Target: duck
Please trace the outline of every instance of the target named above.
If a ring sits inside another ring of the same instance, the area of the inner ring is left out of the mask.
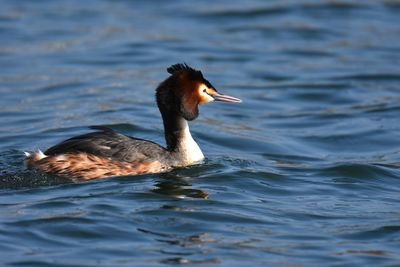
[[[179,63],[168,67],[167,71],[170,75],[157,86],[155,94],[156,102],[162,118],[166,145],[165,147],[149,140],[124,135],[104,126],[91,126],[94,131],[65,140],[49,148],[43,152],[39,150],[35,152],[25,152],[25,164],[28,169],[42,173],[51,174],[77,180],[87,180],[111,177],[165,172],[175,168],[185,167],[201,163],[204,159],[204,154],[192,136],[189,127],[188,122],[195,120],[199,115],[199,106],[215,101],[235,103],[243,102],[238,98],[219,93],[215,87],[203,76],[202,72],[191,67],[184,63]]]

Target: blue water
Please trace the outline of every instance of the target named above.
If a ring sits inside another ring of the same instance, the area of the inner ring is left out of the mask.
[[[24,1],[0,0],[0,266],[7,266],[313,266],[400,266],[400,2],[395,1],[151,1]],[[207,158],[204,164],[161,174],[121,177],[78,183],[57,177],[29,172],[23,167],[23,151],[46,148],[69,137],[90,131],[85,127],[92,125],[106,125],[123,133],[164,143],[161,119],[154,102],[154,88],[167,76],[166,67],[180,61],[200,69],[219,91],[242,98],[242,104],[213,103],[201,107],[199,118],[191,124],[192,132]]]

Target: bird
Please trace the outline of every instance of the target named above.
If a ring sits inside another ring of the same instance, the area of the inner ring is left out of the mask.
[[[73,137],[51,147],[44,152],[40,150],[33,152],[25,152],[25,164],[28,169],[43,173],[51,174],[77,180],[88,180],[118,176],[135,175],[166,172],[174,168],[184,167],[200,163],[204,160],[204,156],[199,146],[193,138],[190,132],[188,122],[196,119],[199,114],[199,106],[215,101],[238,103],[243,102],[238,98],[221,94],[217,90],[203,75],[201,71],[193,68],[184,63],[179,63],[168,67],[167,71],[170,75],[156,87],[155,97],[163,122],[166,146],[164,147],[152,141],[124,135],[104,126],[92,126],[93,132]]]

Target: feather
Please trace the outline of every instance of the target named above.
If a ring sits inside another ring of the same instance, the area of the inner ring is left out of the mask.
[[[183,71],[189,71],[195,73],[201,73],[201,72],[192,68],[185,63],[180,63],[172,65],[171,66],[167,68],[167,72],[171,74],[174,74]]]
[[[111,129],[104,127],[96,127],[96,129],[100,129],[103,131],[99,131],[81,135],[66,140],[52,147],[45,151],[45,155],[50,156],[56,156],[62,154],[84,152],[90,154],[107,158],[117,161],[125,161],[144,160],[150,158],[154,158],[156,159],[161,156],[165,155],[166,150],[159,145],[153,142],[127,136],[116,132]]]

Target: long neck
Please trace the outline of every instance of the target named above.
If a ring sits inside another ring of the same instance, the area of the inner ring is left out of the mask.
[[[181,96],[176,93],[176,88],[180,88],[180,87],[174,74],[160,84],[156,90],[156,101],[163,119],[166,143],[170,158],[174,163],[182,166],[203,160],[204,157],[199,147],[192,137],[190,133],[188,124],[182,114]],[[194,112],[194,117],[190,117],[193,119],[199,114]]]
[[[168,112],[166,109],[160,108],[162,114],[164,126],[165,136],[167,146],[167,150],[173,155],[179,159],[183,164],[188,164],[200,161],[204,159],[204,155],[198,145],[192,137],[189,128],[187,121],[181,116],[174,112]]]

